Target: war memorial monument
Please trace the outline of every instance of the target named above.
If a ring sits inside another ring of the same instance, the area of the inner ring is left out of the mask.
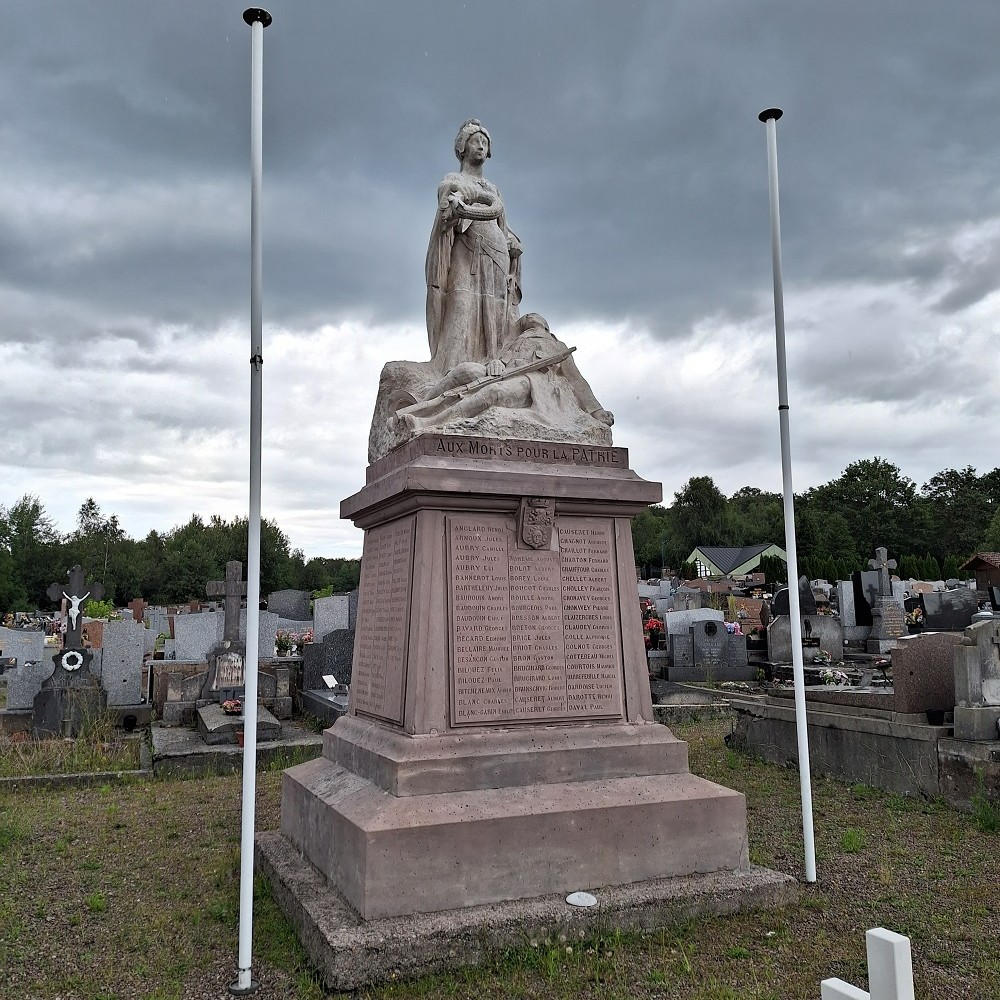
[[[483,176],[492,138],[479,120],[463,123],[453,146],[461,168],[441,181],[426,260],[429,361],[390,361],[382,371],[372,422],[366,483],[340,510],[365,532],[349,713],[324,733],[324,756],[284,772],[280,831],[258,836],[258,859],[328,984],[346,989],[365,981],[362,957],[349,958],[365,928],[375,929],[370,956],[401,974],[466,963],[453,941],[483,941],[483,927],[551,920],[573,890],[590,890],[607,918],[614,896],[625,926],[655,926],[657,907],[683,882],[694,894],[713,895],[695,876],[711,880],[722,910],[756,893],[759,906],[779,899],[791,879],[749,866],[744,796],[689,773],[686,744],[654,720],[636,589],[630,518],[662,498],[661,487],[630,470],[627,450],[612,444],[613,415],[601,406],[566,346],[538,313],[521,313],[521,247],[498,189]],[[415,941],[422,932],[436,938],[422,955]],[[399,919],[419,915],[400,941]]]

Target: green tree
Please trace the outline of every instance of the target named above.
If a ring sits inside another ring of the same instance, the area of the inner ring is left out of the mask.
[[[765,492],[755,487],[743,487],[732,495],[728,502],[729,525],[735,545],[751,545],[768,543],[784,545],[784,518],[782,497],[778,494]]]
[[[931,524],[932,552],[938,560],[950,553],[960,553],[966,558],[972,554],[989,525],[994,511],[994,473],[980,478],[972,466],[960,470],[946,469],[939,472],[921,487],[921,495],[927,502],[928,516]]]
[[[902,474],[897,466],[879,457],[851,463],[839,478],[807,492],[806,497],[809,507],[831,516],[837,514],[843,518],[856,551],[870,558],[879,545],[898,553],[913,533],[914,522],[918,517],[915,507],[916,489],[914,483]]]
[[[724,546],[732,544],[733,532],[726,498],[716,486],[710,476],[692,477],[674,496],[674,503],[670,509],[675,533],[679,547],[685,551],[685,557],[697,546]]]
[[[983,537],[981,545],[977,547],[977,551],[1000,552],[1000,509],[998,509],[987,528]]]
[[[70,564],[62,565],[59,549],[60,537],[39,498],[31,494],[25,494],[9,508],[0,507],[0,546],[7,550],[13,562],[11,578],[24,593],[28,609],[48,607],[50,603],[45,592],[50,583],[63,577]]]

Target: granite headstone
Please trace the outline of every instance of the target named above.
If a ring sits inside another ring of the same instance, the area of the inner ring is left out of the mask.
[[[978,610],[978,601],[976,592],[963,587],[953,590],[923,594],[924,618],[925,630],[948,631],[962,631],[972,623],[972,618]]]

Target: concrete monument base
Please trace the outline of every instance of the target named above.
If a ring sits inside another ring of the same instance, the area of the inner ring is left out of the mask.
[[[430,435],[415,440],[370,466],[366,488],[342,503],[342,514],[366,529],[349,713],[325,733],[323,758],[287,770],[283,782],[281,834],[292,850],[324,877],[365,921],[712,872],[745,872],[749,869],[744,796],[689,774],[686,745],[654,721],[635,578],[630,518],[661,497],[659,484],[645,482],[629,470],[625,449]]]
[[[568,905],[564,894],[445,911],[427,915],[363,920],[319,871],[309,863],[278,832],[264,832],[256,837],[255,864],[270,882],[275,899],[290,920],[326,989],[334,991],[356,990],[387,981],[446,972],[483,963],[507,949],[523,947],[529,939],[558,941],[562,935],[575,942],[616,931],[647,931],[681,924],[694,918],[770,909],[794,903],[799,894],[799,884],[790,876],[754,866],[744,871],[651,880],[597,892],[597,905],[587,909]]]

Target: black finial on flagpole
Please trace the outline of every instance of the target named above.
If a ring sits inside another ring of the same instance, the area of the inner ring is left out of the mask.
[[[260,21],[265,28],[272,23],[272,18],[268,11],[262,8],[252,7],[244,11],[243,16],[244,21],[251,26],[255,22]]]
[[[761,122],[765,123],[770,119],[778,120],[782,117],[783,113],[782,109],[778,108],[769,108],[759,113],[758,117]]]

